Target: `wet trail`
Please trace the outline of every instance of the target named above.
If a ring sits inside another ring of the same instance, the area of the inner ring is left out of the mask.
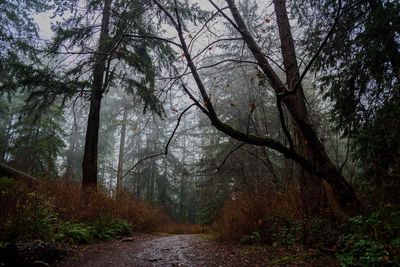
[[[194,256],[196,255],[190,253],[201,241],[200,239],[193,236],[187,235],[176,235],[174,236],[162,237],[151,240],[145,241],[141,246],[141,250],[135,253],[134,258],[136,259],[136,263],[146,267],[150,260],[152,266],[193,266],[197,260]]]
[[[241,266],[338,266],[329,262],[324,262],[314,256],[306,261],[297,260],[294,262],[280,262],[279,257],[276,253],[265,248],[250,246],[239,246],[236,244],[220,243],[208,240],[196,235],[149,235],[141,234],[125,240],[80,246],[76,250],[73,256],[56,265],[60,267],[80,266],[93,267],[116,267],[123,266],[146,267],[191,266],[230,266],[234,267]]]
[[[203,245],[206,241],[195,235],[181,235],[163,236],[141,235],[133,238],[133,241],[117,241],[85,246],[80,247],[81,251],[74,257],[57,265],[62,267],[71,266],[108,266],[199,266],[211,266],[214,264],[204,256],[207,254],[197,247]]]

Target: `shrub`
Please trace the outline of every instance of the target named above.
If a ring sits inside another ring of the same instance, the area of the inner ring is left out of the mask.
[[[59,230],[59,232],[56,236],[56,240],[59,241],[74,244],[90,243],[96,240],[109,240],[114,239],[118,237],[130,234],[131,230],[131,225],[127,222],[123,220],[115,218],[109,217],[97,219],[93,224],[79,223],[75,223],[67,222],[63,224]]]
[[[119,219],[111,217],[102,217],[95,221],[96,222],[92,225],[95,231],[95,237],[101,240],[108,240],[113,239],[117,237],[130,234],[131,230],[131,225],[127,222],[121,219]]]
[[[38,192],[33,191],[25,185],[19,182],[16,182],[6,178],[0,178],[0,202],[3,204],[0,212],[0,240],[11,241],[24,241],[36,239],[50,240],[54,238],[55,225],[57,224],[58,220],[52,201]]]
[[[197,224],[193,224],[177,223],[169,222],[169,223],[161,225],[155,229],[156,232],[172,234],[197,234],[204,233],[204,226],[203,226]]]
[[[276,224],[280,226],[275,233],[272,234],[272,239],[277,243],[286,247],[289,247],[295,244],[295,242],[299,240],[301,238],[302,232],[302,228],[300,223],[298,223],[290,221],[285,221],[287,222],[281,222]]]
[[[159,226],[167,223],[169,219],[167,215],[159,208],[135,199],[125,191],[114,203],[114,216],[125,220],[131,224],[133,230],[138,231],[151,231],[155,229]]]
[[[42,181],[39,186],[38,191],[48,196],[48,198],[53,199],[55,211],[59,214],[60,219],[64,221],[81,221],[86,222],[93,221],[105,214],[112,214],[114,207],[114,200],[110,198],[102,192],[88,192],[84,195],[79,184],[75,182],[66,180],[58,180],[56,181]]]
[[[287,226],[287,223],[294,222],[300,218],[299,196],[297,192],[294,188],[290,188],[288,193],[270,192],[272,191],[246,192],[246,191],[237,193],[233,198],[225,203],[216,220],[212,227],[212,229],[219,239],[232,240],[242,240],[242,243],[256,242],[260,242],[272,244],[281,235],[285,235],[289,234],[288,229],[286,232],[280,232],[282,228]]]
[[[126,193],[122,194],[117,200],[111,198],[101,191],[88,193],[91,195],[83,195],[80,185],[75,182],[64,180],[53,182],[43,182],[39,188],[40,192],[47,194],[49,198],[54,199],[55,209],[61,219],[65,221],[82,222],[90,224],[94,224],[102,218],[119,218],[124,220],[130,224],[132,230],[141,231],[152,230],[167,221],[167,216],[158,208],[151,205],[135,199]]]
[[[330,218],[329,219],[318,217],[312,217],[306,222],[302,222],[301,237],[303,244],[314,248],[334,248],[341,234],[341,223],[343,223],[343,219],[342,221]]]
[[[341,244],[341,249],[338,256],[342,266],[394,266],[400,264],[400,210],[388,207],[374,212],[367,216],[360,215],[355,217],[350,218],[344,228],[347,233],[342,239]]]
[[[71,223],[67,222],[62,225],[62,226],[59,232],[56,236],[56,240],[65,242],[73,244],[82,243],[89,243],[93,241],[94,237],[95,230],[94,227],[83,223]]]
[[[71,243],[87,243],[97,239],[106,240],[130,233],[131,230],[152,230],[167,221],[167,217],[160,209],[144,203],[126,195],[116,200],[112,199],[102,192],[95,192],[83,195],[79,184],[65,180],[55,181],[43,181],[32,189],[25,184],[6,178],[0,178],[0,200],[2,204],[0,211],[0,240],[9,242],[20,241],[27,241],[36,239],[61,241]]]

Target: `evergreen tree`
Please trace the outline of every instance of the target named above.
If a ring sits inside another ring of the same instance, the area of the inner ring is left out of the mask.
[[[333,101],[332,118],[344,135],[354,140],[354,157],[359,159],[365,171],[364,176],[372,179],[375,184],[382,185],[382,179],[396,176],[398,172],[399,144],[394,141],[400,134],[396,117],[400,96],[400,44],[398,36],[400,32],[400,4],[395,1],[378,0],[358,1],[341,1],[341,8],[336,2],[328,1],[311,1],[307,0],[293,3],[293,12],[299,16],[299,20],[306,34],[303,43],[307,51],[317,51],[318,45],[332,27],[333,23],[336,23],[331,35],[312,67],[314,71],[320,74],[319,84],[326,97]],[[339,8],[341,16],[334,22],[335,13]],[[327,16],[333,19],[326,21]]]
[[[1,149],[2,161],[12,165],[18,169],[36,176],[40,176],[57,177],[59,169],[57,165],[57,159],[64,147],[64,131],[61,127],[64,121],[63,110],[62,108],[55,106],[44,112],[38,117],[34,114],[26,114],[25,110],[26,94],[22,93],[10,94],[8,100],[3,99],[3,108],[7,111],[1,114],[5,132],[1,135],[2,139],[0,145]]]
[[[89,88],[88,97],[90,101],[83,165],[83,175],[82,184],[86,187],[97,186],[97,161],[100,120],[100,113],[102,98],[109,88],[118,84],[118,87],[139,95],[145,103],[145,110],[149,108],[161,115],[162,108],[154,94],[155,86],[154,80],[156,72],[167,63],[173,53],[168,46],[151,38],[145,39],[134,38],[138,35],[154,36],[156,31],[151,22],[144,17],[150,7],[150,1],[145,2],[139,1],[117,1],[107,0],[103,1],[87,1],[85,11],[81,11],[76,2],[72,7],[73,13],[71,17],[55,26],[56,34],[52,48],[54,52],[70,54],[80,54],[76,58],[78,63],[66,73],[72,79],[84,80]],[[102,9],[100,30],[96,24],[97,10]],[[153,55],[158,55],[158,64],[153,64]],[[93,39],[97,39],[98,47],[93,48]],[[64,14],[65,7],[58,10],[59,14]],[[91,72],[91,76],[84,75],[87,71]]]

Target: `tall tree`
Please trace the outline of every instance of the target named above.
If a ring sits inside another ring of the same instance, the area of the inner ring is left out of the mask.
[[[309,116],[304,98],[304,92],[300,77],[300,70],[297,62],[296,53],[285,1],[279,0],[273,0],[275,9],[283,59],[284,70],[285,68],[287,91],[293,92],[297,107],[298,116],[302,118],[305,122],[310,121]],[[301,195],[303,204],[303,212],[306,218],[313,215],[320,215],[322,210],[326,210],[326,202],[325,190],[321,179],[310,173],[305,172],[301,168],[300,179],[300,187],[302,191]],[[319,155],[316,153],[313,154],[312,149],[308,144],[305,134],[302,130],[298,122],[294,119],[295,129],[294,127],[295,136],[298,146],[297,151],[301,154],[314,165]],[[278,105],[280,105],[281,98],[278,94]],[[325,151],[323,151],[324,156],[329,160]],[[318,145],[323,146],[317,138]],[[340,177],[343,181],[345,181],[343,177]]]
[[[4,134],[1,135],[0,143],[1,161],[5,162],[20,170],[35,176],[41,176],[54,177],[58,175],[57,157],[60,155],[64,145],[64,131],[61,126],[64,122],[63,109],[55,106],[46,112],[43,112],[39,118],[34,114],[27,114],[25,111],[25,105],[27,94],[21,93],[10,93],[7,99],[2,98],[4,101],[2,107],[4,111],[0,113],[0,120],[4,126]]]
[[[83,170],[82,183],[83,187],[97,186],[97,172],[98,140],[100,120],[100,110],[102,97],[106,88],[104,85],[104,78],[106,70],[107,58],[106,54],[109,53],[109,25],[110,21],[112,0],[105,0],[102,13],[101,29],[100,30],[99,43],[93,69],[93,79],[91,91],[89,113],[88,117],[83,160],[82,165]]]
[[[125,149],[126,133],[128,113],[128,108],[127,106],[123,106],[123,115],[121,125],[120,136],[120,140],[118,156],[118,160],[117,179],[117,188],[116,186],[117,193],[117,197],[119,193],[120,194],[122,187],[122,182],[124,173],[124,169]]]
[[[145,103],[145,110],[149,108],[161,115],[163,109],[154,93],[155,87],[154,77],[157,70],[166,65],[173,53],[166,44],[157,42],[152,38],[157,30],[150,24],[151,18],[144,18],[144,12],[150,12],[151,8],[150,2],[117,0],[107,0],[103,1],[87,1],[86,10],[82,11],[77,3],[72,4],[73,13],[71,17],[55,26],[56,34],[52,48],[54,53],[72,55],[78,63],[71,68],[67,66],[67,74],[70,78],[85,82],[90,91],[80,91],[88,96],[90,103],[85,142],[85,148],[82,166],[83,170],[82,187],[96,187],[98,174],[97,175],[99,133],[101,102],[104,95],[109,89],[118,84],[118,87],[141,97]],[[99,25],[91,21],[96,19],[97,10],[102,7],[100,30],[100,35],[96,34]],[[139,40],[135,37],[138,33],[150,37]],[[97,48],[92,48],[93,38],[97,38],[98,43]],[[158,64],[154,66],[152,57],[157,55]],[[91,78],[86,75],[87,71],[91,71]],[[61,8],[59,12],[62,14],[65,10]]]

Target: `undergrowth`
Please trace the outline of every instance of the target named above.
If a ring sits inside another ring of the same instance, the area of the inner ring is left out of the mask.
[[[32,188],[22,183],[6,178],[0,178],[0,202],[2,203],[0,211],[0,241],[4,244],[18,242],[27,242],[38,239],[51,242],[60,242],[76,244],[93,242],[97,240],[108,240],[127,235],[132,231],[150,231],[166,221],[166,215],[159,209],[131,198],[126,194],[115,200],[100,192],[95,192],[88,194],[83,194],[78,184],[66,181],[59,181],[53,182],[45,181]]]
[[[343,235],[339,242],[340,248],[337,254],[342,266],[400,266],[400,207],[386,206],[367,215],[360,215],[350,218],[343,226]]]
[[[263,243],[272,244],[280,239],[280,236],[285,236],[285,243],[292,239],[297,239],[297,234],[288,228],[290,224],[296,225],[296,222],[300,216],[298,211],[300,211],[298,194],[294,191],[287,194],[267,191],[251,192],[244,191],[237,193],[233,199],[227,201],[217,217],[217,219],[212,226],[212,230],[217,237],[222,240],[239,240],[242,244],[257,243]]]
[[[155,230],[155,232],[170,234],[201,234],[205,232],[205,227],[197,224],[192,224],[178,223],[171,222],[158,226]]]
[[[377,266],[400,266],[400,208],[390,204],[365,214],[352,217],[346,220],[340,219],[314,217],[305,222],[301,218],[301,210],[297,203],[301,203],[298,195],[295,191],[287,194],[266,191],[256,192],[240,192],[226,202],[219,215],[211,228],[214,235],[221,240],[235,240],[243,245],[260,244],[266,244],[273,247],[313,249],[336,257],[340,265],[346,267]]]

